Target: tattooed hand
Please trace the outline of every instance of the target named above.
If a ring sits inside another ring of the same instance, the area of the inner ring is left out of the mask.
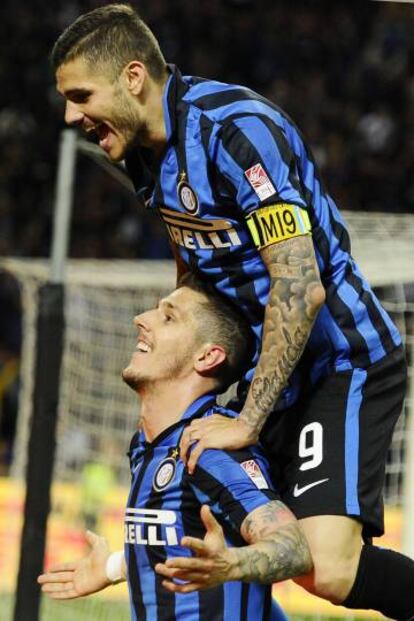
[[[263,249],[260,254],[270,274],[270,292],[264,320],[261,353],[244,407],[240,415],[240,420],[259,433],[301,356],[318,312],[325,300],[325,292],[321,284],[311,236],[303,236],[282,242]]]
[[[241,534],[249,545],[239,548],[227,548],[222,530],[207,506],[202,506],[201,517],[207,532],[204,541],[196,538],[185,537],[181,540],[182,545],[192,550],[197,557],[180,557],[168,559],[165,563],[156,565],[155,571],[164,577],[163,586],[171,592],[188,593],[213,587],[228,581],[238,580],[248,582],[271,583],[283,580],[310,572],[313,566],[308,546],[299,525],[290,511],[279,501],[272,501],[250,513],[245,519],[241,528]]]

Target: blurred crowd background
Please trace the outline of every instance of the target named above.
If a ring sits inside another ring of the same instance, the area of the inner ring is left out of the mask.
[[[264,94],[288,112],[302,130],[314,152],[326,186],[342,209],[414,213],[414,6],[355,0],[302,1],[264,0],[138,0],[133,3],[158,37],[167,61],[176,63],[184,74],[193,74],[244,84]],[[56,0],[52,3],[34,0],[19,3],[3,0],[0,24],[0,140],[2,151],[0,163],[0,256],[47,256],[49,252],[59,134],[63,126],[63,102],[56,92],[48,60],[49,51],[59,33],[80,14],[105,2],[89,0]],[[133,196],[85,156],[79,155],[69,256],[87,258],[168,258],[168,242],[159,219],[138,211]],[[19,356],[21,339],[19,290],[12,278],[4,274],[0,275],[0,469],[8,470],[17,405]]]

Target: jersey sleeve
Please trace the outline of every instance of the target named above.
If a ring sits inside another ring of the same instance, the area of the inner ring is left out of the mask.
[[[233,187],[237,204],[243,213],[257,249],[294,237],[310,234],[311,228],[307,208],[307,203],[297,170],[296,156],[286,137],[284,130],[270,117],[250,115],[235,118],[225,122],[218,135],[215,163],[220,173]]]
[[[218,517],[225,521],[229,521],[231,525],[239,534],[242,523],[249,513],[272,500],[278,499],[278,495],[272,488],[266,462],[262,456],[246,450],[228,452],[210,449],[203,452],[193,475],[188,478],[193,491],[201,504],[207,504]]]

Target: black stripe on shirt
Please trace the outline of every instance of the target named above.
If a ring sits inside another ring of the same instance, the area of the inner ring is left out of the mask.
[[[185,535],[204,539],[206,532],[200,516],[201,505],[188,483],[188,477],[183,477],[181,481],[181,505],[180,510],[184,533]],[[222,621],[224,617],[224,585],[219,586],[204,592],[199,592],[199,602],[198,621]]]
[[[349,233],[342,223],[337,221],[334,217],[331,207],[328,205],[329,212],[330,224],[332,230],[335,236],[338,241],[339,246],[341,250],[349,255],[351,250],[351,245]]]
[[[362,279],[353,272],[351,263],[346,267],[345,279],[355,290],[358,294],[361,300],[365,305],[370,319],[377,332],[383,348],[387,354],[394,350],[396,346],[393,340],[387,325],[373,300],[371,292],[365,290],[363,287]]]
[[[305,198],[302,194],[302,184],[300,183],[297,171],[296,158],[290,147],[282,129],[274,122],[262,114],[245,114],[231,115],[223,124],[220,132],[220,136],[223,147],[231,156],[240,168],[243,173],[250,167],[260,163],[275,186],[276,194],[261,202],[264,205],[273,203],[278,200],[281,200],[274,175],[269,170],[265,162],[250,139],[234,121],[237,118],[248,118],[249,116],[260,120],[270,133],[274,141],[276,150],[281,160],[288,170],[287,175],[290,184],[295,189],[306,203]]]
[[[282,128],[270,118],[261,114],[256,115],[263,123],[271,134],[278,148],[280,154],[284,163],[288,166],[289,170],[288,178],[291,185],[299,194],[304,200],[308,206],[311,206],[311,202],[308,202],[303,194],[303,185],[300,181],[298,171],[301,167],[297,165],[296,156],[288,142],[286,135]]]
[[[248,90],[248,89],[236,86],[235,88],[223,91],[222,90],[203,95],[191,102],[192,104],[203,110],[209,111],[220,107],[227,106],[231,104],[246,101],[258,101],[266,105],[270,108],[284,115],[281,110],[275,104],[256,92]],[[213,84],[211,88],[215,88]]]
[[[265,595],[265,599],[263,609],[263,614],[262,621],[267,621],[272,618],[271,617],[272,599],[272,593],[270,588]]]
[[[175,607],[176,595],[163,587],[162,584],[164,577],[156,573],[154,568],[157,563],[164,563],[167,558],[167,550],[166,546],[156,546],[146,545],[146,551],[149,562],[154,573],[155,591],[157,606],[157,621],[175,621]],[[163,506],[165,493],[161,493],[152,488],[145,507],[152,510],[157,510],[168,509],[168,505]],[[168,490],[165,492],[168,494]]]
[[[207,163],[207,173],[209,185],[215,204],[220,204],[225,206],[227,201],[234,211],[234,205],[236,197],[236,192],[234,187],[213,163],[209,154],[209,144],[214,124],[207,116],[201,114],[200,119],[201,140]]]
[[[138,569],[138,565],[136,549],[134,545],[129,544],[128,550],[129,552],[128,575],[128,579],[130,586],[132,604],[137,619],[144,621],[146,621],[146,608],[144,604],[140,578]],[[144,460],[139,472],[136,480],[133,484],[133,490],[129,502],[129,506],[134,507],[136,504],[137,497],[145,472],[153,457],[153,450],[150,448],[143,458]]]
[[[349,344],[350,350],[349,356],[353,364],[359,367],[366,368],[371,364],[367,343],[360,333],[356,325],[354,318],[348,305],[341,299],[337,293],[337,284],[333,282],[325,287],[326,293],[326,303],[335,321],[343,335]]]
[[[176,128],[177,136],[177,141],[174,146],[176,154],[179,174],[187,171],[186,137],[187,119],[190,109],[187,103],[181,101],[177,103],[177,124]],[[178,183],[179,178],[177,180]]]
[[[227,526],[224,526],[225,531],[234,545],[239,546],[246,544],[240,533],[240,528],[248,513],[240,501],[239,502],[225,486],[225,485],[208,472],[198,465],[197,466],[189,482],[209,497],[212,505],[218,504],[224,516],[216,515],[217,520],[223,524],[224,517],[230,517],[232,521],[233,527],[230,532],[228,526],[228,522],[226,522]],[[259,490],[265,496],[269,497],[268,490]],[[274,499],[274,492],[270,492],[272,499]],[[250,453],[248,458],[253,459]]]
[[[240,621],[248,621],[248,605],[250,588],[250,584],[246,583],[242,583],[241,604],[240,617]]]

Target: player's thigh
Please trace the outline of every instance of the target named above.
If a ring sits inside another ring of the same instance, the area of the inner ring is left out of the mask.
[[[280,489],[283,499],[299,519],[321,515],[346,516],[357,519],[364,525],[364,536],[380,535],[383,531],[383,514],[382,493],[387,452],[395,423],[399,415],[405,390],[406,373],[405,362],[402,352],[398,350],[367,370],[355,369],[330,375],[317,384],[306,399],[297,404],[293,410],[284,413],[273,427],[269,425],[265,428],[263,439],[265,445],[270,451],[269,455],[276,486]]]

